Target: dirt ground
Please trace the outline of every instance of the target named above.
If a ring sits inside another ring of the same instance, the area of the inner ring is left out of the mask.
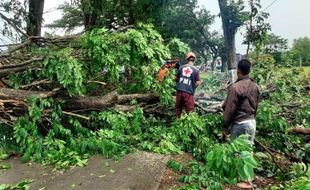
[[[167,167],[166,166],[166,171],[165,171],[161,181],[161,183],[158,189],[159,190],[168,190],[174,188],[180,187],[185,184],[178,181],[180,180],[177,180],[181,177],[181,173],[180,172],[176,172],[171,169]],[[170,159],[178,162],[184,164],[182,165],[186,167],[188,165],[189,161],[194,160],[194,159],[190,154],[186,153],[187,154],[177,155],[171,156]]]

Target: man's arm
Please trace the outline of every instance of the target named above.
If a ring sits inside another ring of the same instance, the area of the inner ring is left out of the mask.
[[[201,83],[200,76],[200,72],[198,70],[196,78],[195,87],[196,89]]]
[[[226,100],[225,102],[224,117],[223,124],[223,128],[225,128],[227,129],[231,123],[234,115],[237,109],[238,99],[237,94],[235,88],[234,88],[231,86],[228,91],[228,95]]]
[[[256,85],[257,87],[257,98],[256,96],[257,99],[255,113],[254,114],[256,118],[257,110],[259,105],[260,97],[260,90],[258,85]]]
[[[176,72],[176,75],[174,77],[175,82],[178,82],[179,80],[179,74],[180,76],[179,71],[180,70],[179,68]]]

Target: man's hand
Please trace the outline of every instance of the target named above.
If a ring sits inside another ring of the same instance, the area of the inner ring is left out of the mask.
[[[224,139],[226,139],[228,135],[228,131],[229,133],[228,128],[222,128],[222,135]]]
[[[200,79],[199,81],[196,81],[195,84],[195,88],[197,88],[201,83]]]

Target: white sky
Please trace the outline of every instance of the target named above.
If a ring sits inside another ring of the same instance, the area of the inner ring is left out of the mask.
[[[270,7],[265,11],[271,13],[268,21],[271,25],[273,33],[282,37],[288,39],[290,44],[292,43],[293,39],[306,36],[310,37],[310,0],[261,0],[263,10]],[[45,12],[44,16],[45,24],[49,23],[61,17],[61,13],[59,11],[55,11],[55,8],[60,4],[61,4],[66,0],[45,0]],[[199,4],[202,5],[213,14],[219,14],[218,0],[198,0]],[[236,46],[237,44],[237,52],[241,53],[245,53],[245,47],[241,45],[242,41],[242,37],[239,31],[237,38]],[[221,25],[220,18],[217,17],[216,22],[212,27],[216,30],[221,30]],[[274,2],[273,6],[271,4]]]
[[[289,40],[290,45],[294,39],[307,36],[310,37],[310,10],[309,12],[310,4],[310,0],[261,0],[262,10],[266,9],[265,13],[266,12],[271,13],[267,21],[271,24],[272,32],[280,36]],[[198,0],[199,4],[202,5],[213,14],[219,14],[218,0]],[[237,52],[241,53],[245,53],[245,46],[241,45],[242,43],[242,37],[240,31],[236,38]],[[213,27],[216,30],[221,30],[221,23],[220,18],[217,18],[215,23]]]

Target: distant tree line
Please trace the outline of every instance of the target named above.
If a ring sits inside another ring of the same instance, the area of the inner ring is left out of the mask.
[[[297,39],[294,43],[292,50],[288,53],[287,40],[273,34],[268,34],[271,28],[269,24],[265,21],[269,14],[261,11],[260,0],[252,0],[248,1],[240,0],[218,0],[220,11],[223,27],[223,34],[217,31],[213,31],[209,28],[214,22],[215,15],[213,15],[204,7],[199,7],[197,0],[85,0],[73,0],[65,2],[59,7],[63,12],[62,18],[46,26],[52,28],[60,28],[67,32],[72,32],[79,28],[83,28],[87,30],[104,27],[111,30],[116,30],[122,27],[129,26],[134,26],[140,22],[153,24],[156,30],[167,40],[174,38],[178,38],[189,45],[193,51],[199,55],[200,58],[199,63],[206,63],[211,59],[211,68],[214,69],[215,60],[220,56],[223,63],[227,63],[228,70],[236,68],[236,57],[235,36],[240,27],[246,27],[246,32],[244,42],[247,46],[247,55],[251,52],[256,51],[261,53],[272,54],[277,62],[282,63],[287,62],[288,57],[294,60],[301,60],[302,63],[309,63],[309,57],[305,47],[308,47],[309,38]],[[44,0],[2,0],[0,3],[0,16],[3,21],[2,34],[9,37],[21,40],[31,36],[40,36],[43,23]]]

